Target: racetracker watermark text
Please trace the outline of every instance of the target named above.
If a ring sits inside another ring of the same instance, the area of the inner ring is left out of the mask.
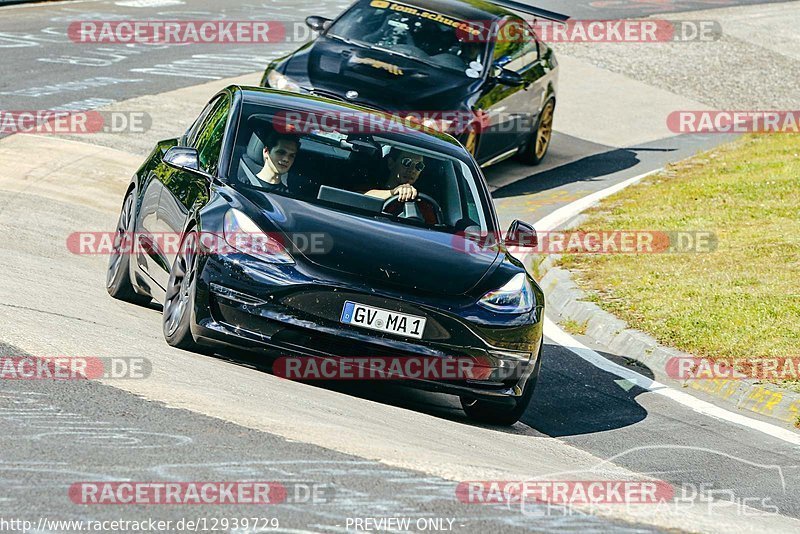
[[[646,481],[597,480],[571,481],[532,480],[528,481],[466,481],[459,484],[456,489],[457,498],[464,504],[508,504],[528,502],[535,502],[568,505],[601,504],[656,504],[673,499],[674,493],[673,486],[667,482],[655,480]]]
[[[340,357],[336,358],[290,357],[281,357],[274,362],[273,373],[277,376],[292,380],[432,380],[436,381],[461,380],[486,380],[494,371],[487,360],[476,357],[437,358],[431,357]]]
[[[756,133],[800,133],[800,110],[734,110],[712,111],[685,111],[674,111],[667,116],[667,126],[672,132],[681,134],[692,133],[708,133],[731,134]]]
[[[718,242],[715,232],[706,231],[649,231],[627,230],[599,230],[597,231],[560,231],[542,232],[535,235],[512,237],[504,234],[480,234],[460,233],[453,236],[452,243],[454,249],[465,253],[482,254],[502,243],[511,252],[538,254],[660,254],[683,253],[710,253],[717,250]]]
[[[457,29],[458,38],[465,42],[486,42],[493,40],[501,44],[531,41],[530,29],[538,39],[546,43],[663,43],[716,42],[722,37],[722,27],[718,21],[708,20],[621,19],[576,19],[563,23],[541,19],[530,19],[521,24],[512,22],[505,25],[494,34],[491,21],[469,21],[470,31]]]
[[[57,381],[68,380],[115,379],[146,379],[152,374],[152,364],[148,359],[139,357],[126,358],[120,357],[45,357],[23,356],[0,356],[0,380],[53,380]]]
[[[230,232],[222,234],[203,231],[197,235],[200,246],[199,252],[206,255],[226,255],[242,253],[260,256],[286,252],[310,255],[320,255],[330,253],[334,240],[325,232],[293,232],[289,233],[273,232],[268,233],[254,232]],[[155,251],[165,254],[174,255],[182,252],[182,245],[187,234],[176,232],[119,234],[115,232],[74,232],[68,236],[66,244],[69,251],[77,255],[129,255],[146,254]]]
[[[376,0],[373,4],[384,4],[391,9],[402,11],[410,19],[431,21],[454,28],[455,38],[464,43],[485,43],[493,41],[501,45],[512,43],[533,43],[535,39],[548,43],[677,43],[718,41],[723,34],[719,21],[709,20],[620,19],[574,19],[564,23],[540,19],[529,19],[522,22],[511,21],[498,28],[494,20],[471,20],[465,21],[403,5]],[[142,20],[130,19],[113,21],[103,20],[80,20],[71,22],[67,28],[67,35],[71,42],[78,44],[270,44],[309,42],[317,35],[304,21],[195,19],[191,20]]]
[[[284,504],[327,504],[335,499],[335,489],[333,485],[306,482],[244,481],[115,481],[113,482],[78,482],[71,485],[68,490],[68,496],[73,503],[84,505],[261,505]]]
[[[771,380],[776,381],[785,380],[800,381],[800,357],[764,357],[733,360],[723,358],[711,359],[687,356],[670,358],[666,365],[667,375],[671,378],[679,380]]]
[[[90,44],[261,44],[284,42],[300,37],[297,33],[287,33],[287,24],[279,21],[184,20],[133,20],[113,21],[86,20],[71,22],[66,33],[73,43]],[[310,32],[302,31],[306,38],[310,38]]]
[[[31,110],[0,110],[0,134],[16,134],[20,133],[33,134],[61,135],[109,133],[114,134],[134,134],[145,133],[151,128],[152,122],[151,116],[147,112],[141,111],[93,111]]]

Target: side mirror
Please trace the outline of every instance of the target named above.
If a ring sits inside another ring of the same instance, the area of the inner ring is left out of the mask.
[[[332,20],[324,17],[318,16],[310,16],[305,19],[306,25],[316,32],[322,32],[328,29]]]
[[[505,245],[509,246],[529,248],[536,248],[538,245],[538,238],[536,230],[530,225],[517,219],[511,225],[504,240]]]
[[[195,148],[175,146],[168,149],[163,158],[164,163],[173,168],[191,173],[206,178],[209,182],[214,182],[214,177],[200,169],[199,162],[199,155]]]
[[[494,77],[495,81],[503,85],[512,86],[521,86],[525,84],[525,80],[521,75],[517,73],[499,66],[495,66]]]
[[[176,146],[169,148],[162,160],[169,166],[177,169],[195,173],[201,172],[199,165],[199,158],[197,150],[193,148]]]

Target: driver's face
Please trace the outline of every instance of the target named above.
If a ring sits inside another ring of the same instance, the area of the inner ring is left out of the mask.
[[[413,185],[418,179],[422,171],[418,168],[424,166],[424,159],[422,155],[405,152],[401,152],[396,159],[388,158],[388,164],[392,179],[398,183],[398,185],[403,184]]]
[[[269,157],[279,174],[283,174],[289,171],[293,164],[298,151],[298,147],[296,143],[284,140],[279,140],[276,144],[276,146],[270,149],[266,148],[264,149],[265,157]]]

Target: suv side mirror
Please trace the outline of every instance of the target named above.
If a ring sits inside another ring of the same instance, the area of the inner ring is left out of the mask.
[[[503,85],[512,86],[521,86],[525,84],[524,78],[519,74],[515,72],[495,65],[494,76],[495,81]]]
[[[328,29],[332,20],[324,17],[318,16],[310,16],[305,19],[305,24],[313,30],[321,33],[322,32]]]
[[[538,238],[536,230],[530,225],[517,219],[511,225],[504,240],[505,245],[509,246],[529,248],[536,248],[538,245]]]

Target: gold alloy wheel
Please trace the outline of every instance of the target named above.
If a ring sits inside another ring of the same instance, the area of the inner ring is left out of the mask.
[[[476,155],[477,143],[477,133],[473,126],[469,131],[468,135],[464,143],[464,145],[467,150],[473,157]]]
[[[544,157],[550,142],[552,134],[553,115],[554,107],[553,102],[549,101],[543,110],[538,129],[536,133],[535,155],[538,161]]]

